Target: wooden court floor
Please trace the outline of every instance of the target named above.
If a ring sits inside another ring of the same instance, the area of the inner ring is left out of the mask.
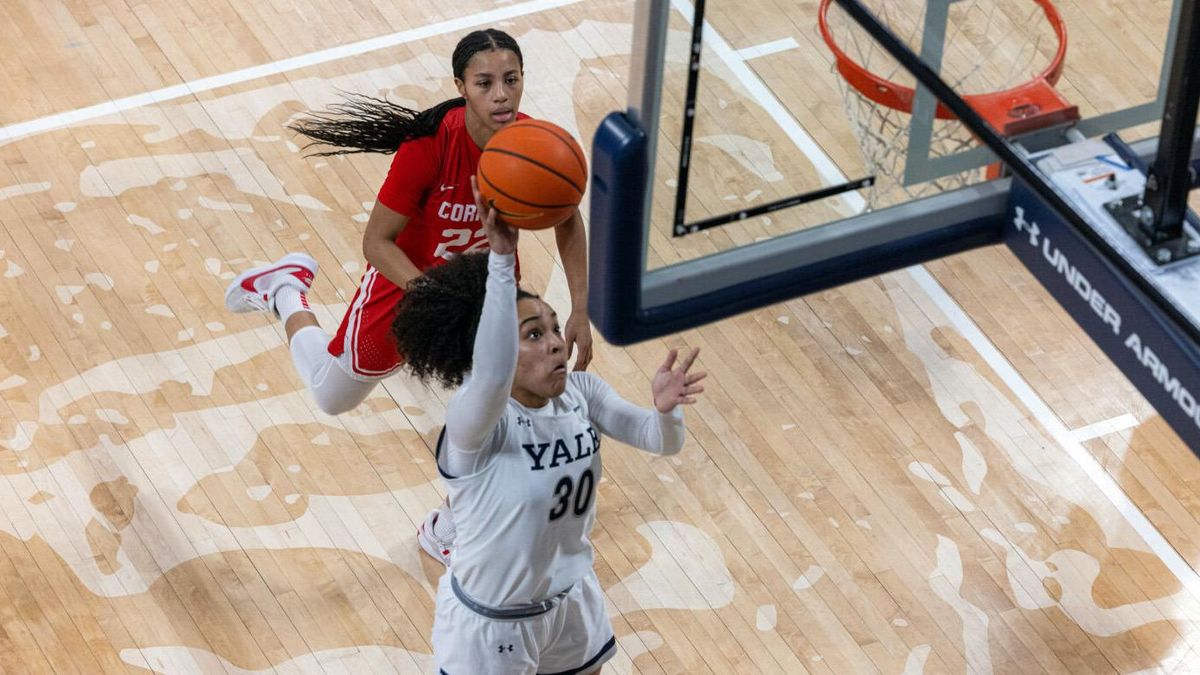
[[[524,45],[528,78],[523,109],[588,138],[605,113],[626,104],[632,12],[629,0],[420,2],[12,0],[0,4],[0,602],[0,670],[13,673],[430,672],[433,595],[440,568],[416,549],[415,526],[444,493],[430,456],[447,395],[394,376],[357,410],[336,418],[318,413],[292,368],[280,328],[265,317],[226,314],[221,290],[238,270],[299,249],[322,264],[311,298],[324,327],[332,333],[363,271],[359,237],[389,158],[304,158],[284,125],[294,113],[330,104],[341,88],[426,107],[452,94],[448,57],[459,36],[478,25],[504,27]],[[792,301],[627,350],[599,344],[593,369],[633,401],[647,402],[650,377],[667,346],[698,345],[711,380],[701,403],[686,413],[690,436],[681,455],[658,459],[610,444],[593,542],[620,649],[606,673],[1200,673],[1200,463],[1005,249],[978,251]],[[853,135],[836,124],[841,106],[808,2],[789,5],[710,3],[712,24],[734,50],[792,37],[796,48],[743,63],[766,80],[801,67],[814,84],[780,86],[774,93],[835,163],[851,174],[858,156]],[[773,169],[732,184],[716,169],[694,173],[699,210],[816,184],[813,172],[725,65],[713,63],[719,109],[754,130],[704,129],[698,156],[714,168],[746,159],[745,148],[773,148]],[[778,234],[788,223],[757,221],[679,242],[657,232],[649,257],[656,266]],[[1076,39],[1144,18],[1160,20],[1167,2],[1060,1]],[[569,303],[551,235],[522,237],[525,280],[564,313]],[[1083,106],[1108,104],[1086,63],[1065,78]],[[1158,71],[1128,54],[1110,64],[1109,78],[1142,85]],[[688,23],[677,15],[671,59],[678,65]]]

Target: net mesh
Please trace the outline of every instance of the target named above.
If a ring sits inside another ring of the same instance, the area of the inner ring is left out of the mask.
[[[981,94],[1004,90],[1033,80],[1052,59],[1059,43],[1052,27],[1034,0],[864,0],[864,4],[919,55],[926,30],[927,5],[949,1],[940,76],[961,95]],[[984,179],[985,168],[944,175],[923,182],[905,183],[905,169],[911,138],[911,115],[870,100],[839,76],[838,80],[849,121],[860,146],[866,170],[878,179],[866,196],[869,208],[877,208],[966,186]],[[869,36],[868,34],[834,2],[828,9],[827,19],[833,39],[846,55],[869,72],[904,87],[914,88],[916,84],[911,74]],[[928,155],[931,159],[959,153],[979,145],[960,121],[934,119]]]

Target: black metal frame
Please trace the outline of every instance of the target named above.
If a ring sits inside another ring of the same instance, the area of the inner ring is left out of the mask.
[[[870,176],[773,201],[746,209],[715,216],[687,224],[685,217],[690,168],[690,162],[693,145],[694,125],[702,48],[705,5],[705,0],[696,0],[694,7],[693,26],[690,48],[689,67],[685,98],[673,226],[673,236],[678,237],[798,205],[832,197],[847,192],[873,186],[876,177]]]
[[[684,222],[689,180],[694,123],[702,47],[705,0],[696,0],[694,8],[693,27],[691,39],[689,69],[686,89],[679,160],[673,232],[675,236],[681,236],[687,233]]]
[[[1037,187],[1041,196],[1056,213],[1075,228],[1097,249],[1104,252],[1109,261],[1195,342],[1200,343],[1200,328],[1191,323],[1156,287],[1138,273],[1130,262],[1115,252],[1071,205],[1066,195],[1008,140],[1003,137],[930,68],[900,39],[885,26],[858,0],[833,0],[845,11],[875,40],[918,80],[1009,167],[1011,171],[1029,184]],[[1192,145],[1190,137],[1178,148],[1189,159]],[[1180,35],[1177,44],[1191,42]],[[1178,92],[1169,92],[1168,98],[1178,97]],[[1194,6],[1198,0],[1182,0]],[[1159,157],[1163,149],[1163,141],[1159,142]]]
[[[1152,259],[1162,264],[1200,253],[1200,246],[1194,244],[1190,247],[1182,228],[1187,210],[1188,193],[1195,177],[1189,175],[1191,142],[1196,130],[1197,110],[1200,97],[1200,0],[1180,0],[1182,4],[1159,137],[1159,152],[1147,172],[1142,211],[1127,228],[1151,255]]]

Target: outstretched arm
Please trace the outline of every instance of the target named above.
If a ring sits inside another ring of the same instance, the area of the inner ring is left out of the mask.
[[[447,454],[445,468],[453,475],[464,475],[480,468],[486,459],[487,442],[502,419],[510,394],[516,367],[518,347],[518,327],[516,306],[515,255],[517,232],[495,220],[494,209],[483,210],[490,247],[485,298],[475,339],[471,374],[451,399],[446,412]]]
[[[621,442],[656,454],[669,455],[679,452],[684,442],[684,426],[681,405],[691,404],[704,387],[697,383],[706,377],[706,373],[688,373],[699,351],[694,349],[676,368],[677,351],[671,350],[666,360],[656,373],[652,385],[655,408],[644,408],[634,405],[623,398],[606,382],[594,375],[575,375],[589,401],[589,415],[600,432]]]
[[[446,433],[450,446],[458,450],[475,452],[481,449],[503,415],[509,398],[516,366],[518,329],[516,307],[515,255],[493,252],[489,254],[486,294],[475,339],[471,373],[449,402],[446,414]]]

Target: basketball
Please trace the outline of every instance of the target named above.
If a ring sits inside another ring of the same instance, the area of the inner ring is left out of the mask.
[[[544,121],[527,119],[514,122],[495,133],[482,152],[477,171],[477,182],[485,203],[492,203],[503,221],[512,226],[524,229],[545,229],[562,223],[580,203],[587,184],[587,165],[584,153],[574,138],[559,126]]]

